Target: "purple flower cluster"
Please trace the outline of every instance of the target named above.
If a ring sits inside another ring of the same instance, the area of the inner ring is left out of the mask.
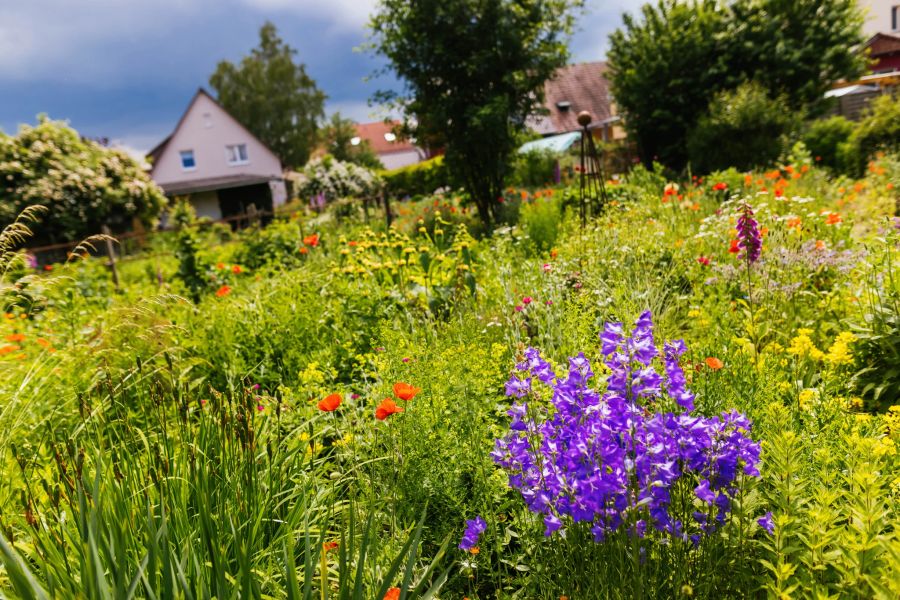
[[[755,220],[753,211],[749,204],[744,204],[742,208],[742,214],[738,219],[736,227],[738,239],[738,247],[742,253],[739,258],[743,260],[747,260],[750,264],[754,263],[760,258],[762,246],[762,238],[757,221]]]
[[[491,458],[508,473],[511,487],[519,490],[530,511],[544,515],[545,536],[563,528],[563,519],[589,523],[597,542],[624,526],[628,532],[643,536],[649,526],[676,538],[698,542],[701,534],[713,531],[727,519],[740,473],[758,477],[759,445],[749,438],[750,421],[736,411],[710,418],[693,415],[694,395],[687,389],[685,376],[678,359],[686,352],[684,341],[666,343],[660,353],[655,344],[650,312],[640,316],[631,335],[626,337],[621,323],[607,323],[600,337],[604,362],[610,371],[603,395],[588,385],[594,373],[583,353],[569,359],[568,374],[558,377],[536,349],[529,349],[506,386],[507,394],[518,399],[509,411],[511,434],[497,441]],[[532,387],[535,379],[551,391],[550,407]],[[654,366],[662,362],[662,375]]]
[[[467,520],[464,534],[458,548],[467,551],[471,550],[476,546],[481,535],[487,528],[486,522],[481,516],[477,516],[475,519]]]

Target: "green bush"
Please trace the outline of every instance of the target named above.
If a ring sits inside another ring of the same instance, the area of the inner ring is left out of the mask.
[[[900,150],[900,99],[886,95],[880,97],[873,101],[843,149],[843,160],[851,174],[860,176],[865,172],[866,164],[878,151],[895,151]]]
[[[41,205],[49,209],[42,215],[41,222],[32,227],[34,234],[31,243],[41,245],[49,243],[77,241],[101,232],[102,226],[107,225],[115,232],[129,230],[135,217],[148,225],[156,220],[166,203],[165,196],[137,163],[124,152],[105,148],[94,142],[81,138],[77,132],[63,123],[41,117],[37,126],[23,126],[16,136],[0,135],[0,228],[12,223],[21,212],[31,205]]]
[[[420,163],[380,173],[386,184],[387,191],[391,196],[400,197],[426,195],[432,194],[437,189],[450,186],[450,178],[442,156],[438,156]]]
[[[854,124],[842,116],[835,116],[827,119],[814,121],[808,127],[801,137],[801,139],[819,164],[835,171],[841,171],[843,167],[841,159],[841,146],[849,140],[854,130]]]
[[[512,175],[510,179],[511,185],[530,187],[540,187],[555,183],[555,176],[559,154],[549,150],[533,150],[523,153],[518,153],[515,158]]]
[[[688,151],[693,168],[699,172],[722,170],[732,166],[740,170],[772,164],[781,154],[784,147],[783,139],[790,126],[790,116],[783,108],[783,100],[771,98],[761,86],[748,82],[733,91],[727,91],[716,95],[710,104],[707,114],[702,117],[688,139]]]
[[[562,213],[559,203],[555,197],[549,197],[522,204],[520,210],[520,225],[534,245],[536,250],[541,253],[547,252],[554,247],[558,238],[561,223]]]

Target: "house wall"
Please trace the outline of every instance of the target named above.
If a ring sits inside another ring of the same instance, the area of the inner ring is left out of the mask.
[[[265,175],[279,180],[282,176],[280,160],[258,141],[209,97],[201,93],[192,104],[181,125],[168,143],[164,151],[152,168],[151,175],[156,182],[162,185],[233,175]],[[248,163],[240,165],[229,165],[225,145],[247,144]],[[187,171],[182,168],[180,154],[181,150],[193,150],[196,166],[193,170]]]
[[[378,156],[386,170],[390,170],[418,163],[422,161],[424,157],[424,153],[418,149],[411,149],[405,151],[379,154]]]
[[[900,0],[859,0],[859,4],[863,9],[868,11],[868,17],[864,27],[866,34],[870,37],[880,32],[889,33],[893,31],[898,31],[892,29],[892,8],[896,6],[900,6]]]

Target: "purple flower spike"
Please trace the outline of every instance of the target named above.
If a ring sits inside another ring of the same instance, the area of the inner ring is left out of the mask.
[[[773,515],[771,511],[768,511],[764,516],[757,519],[758,525],[768,533],[771,535],[774,531],[774,526]]]
[[[478,516],[474,519],[466,521],[466,528],[463,536],[458,548],[467,551],[472,550],[477,544],[482,533],[486,530],[487,526],[486,521],[480,516]]]
[[[762,246],[762,237],[759,228],[758,223],[754,218],[754,213],[749,204],[744,204],[742,208],[742,213],[737,222],[736,228],[738,239],[738,247],[741,251],[739,258],[746,261],[751,264],[756,262],[760,258]]]
[[[629,335],[619,323],[607,323],[601,335],[603,362],[610,371],[602,389],[591,388],[594,374],[588,359],[582,353],[569,359],[567,375],[558,378],[536,349],[529,349],[517,369],[522,372],[507,382],[507,393],[512,397],[532,396],[530,411],[523,403],[514,403],[507,413],[511,418],[509,435],[497,441],[490,457],[507,473],[510,487],[518,490],[529,510],[542,516],[546,535],[563,534],[570,523],[588,523],[597,544],[622,527],[631,534],[647,536],[662,531],[664,538],[695,542],[726,524],[740,476],[759,476],[759,445],[749,437],[751,422],[737,411],[711,417],[693,415],[694,399],[679,360],[688,350],[682,340],[664,344],[662,353],[656,348],[650,312],[642,314]],[[676,519],[670,510],[671,503],[690,497],[698,498],[708,507],[690,520]],[[532,386],[546,385],[551,394],[532,393]],[[664,406],[676,407],[677,413],[652,410]],[[549,396],[552,407],[538,399]]]

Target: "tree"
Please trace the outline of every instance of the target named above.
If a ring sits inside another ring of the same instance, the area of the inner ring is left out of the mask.
[[[324,116],[323,108],[326,97],[307,74],[305,66],[294,62],[296,51],[282,41],[272,23],[266,22],[260,30],[260,45],[237,65],[227,61],[220,62],[209,80],[222,106],[280,157],[285,166],[296,167],[304,165],[316,143],[317,121]]]
[[[33,227],[35,244],[79,241],[91,235],[100,233],[104,224],[117,233],[130,228],[135,217],[149,225],[157,218],[166,204],[166,198],[137,162],[122,151],[104,148],[95,142],[81,138],[76,131],[62,122],[52,121],[41,115],[37,127],[23,126],[15,137],[0,134],[0,229],[13,222],[27,206],[42,205],[47,208],[38,224]]]
[[[358,136],[354,121],[342,118],[340,113],[335,113],[321,131],[321,140],[326,151],[339,161],[354,163],[372,169],[383,169],[383,165],[368,140],[358,140],[357,144],[352,143]]]
[[[778,159],[784,146],[784,139],[792,124],[790,115],[780,108],[786,103],[783,97],[775,99],[769,97],[765,88],[753,81],[739,85],[737,89],[724,91],[717,94],[710,104],[707,114],[703,115],[688,136],[688,148],[692,167],[703,173],[734,167],[743,171],[769,165]]]
[[[640,19],[626,14],[623,27],[612,34],[609,55],[613,90],[618,106],[646,165],[656,158],[674,168],[683,168],[687,162],[686,139],[707,108],[711,97],[751,80],[758,81],[772,98],[784,96],[787,108],[805,115],[820,110],[824,93],[836,79],[857,77],[865,63],[855,50],[862,40],[860,12],[854,0],[735,0],[727,4],[713,0],[659,0],[642,8]]]
[[[373,51],[389,59],[389,67],[401,81],[404,89],[398,93],[380,93],[375,99],[392,102],[404,111],[408,133],[423,143],[446,145],[446,165],[455,179],[464,184],[488,228],[497,217],[496,211],[517,139],[516,133],[524,129],[527,118],[541,109],[544,83],[568,58],[567,42],[576,9],[582,6],[581,0],[381,0],[371,23]]]

